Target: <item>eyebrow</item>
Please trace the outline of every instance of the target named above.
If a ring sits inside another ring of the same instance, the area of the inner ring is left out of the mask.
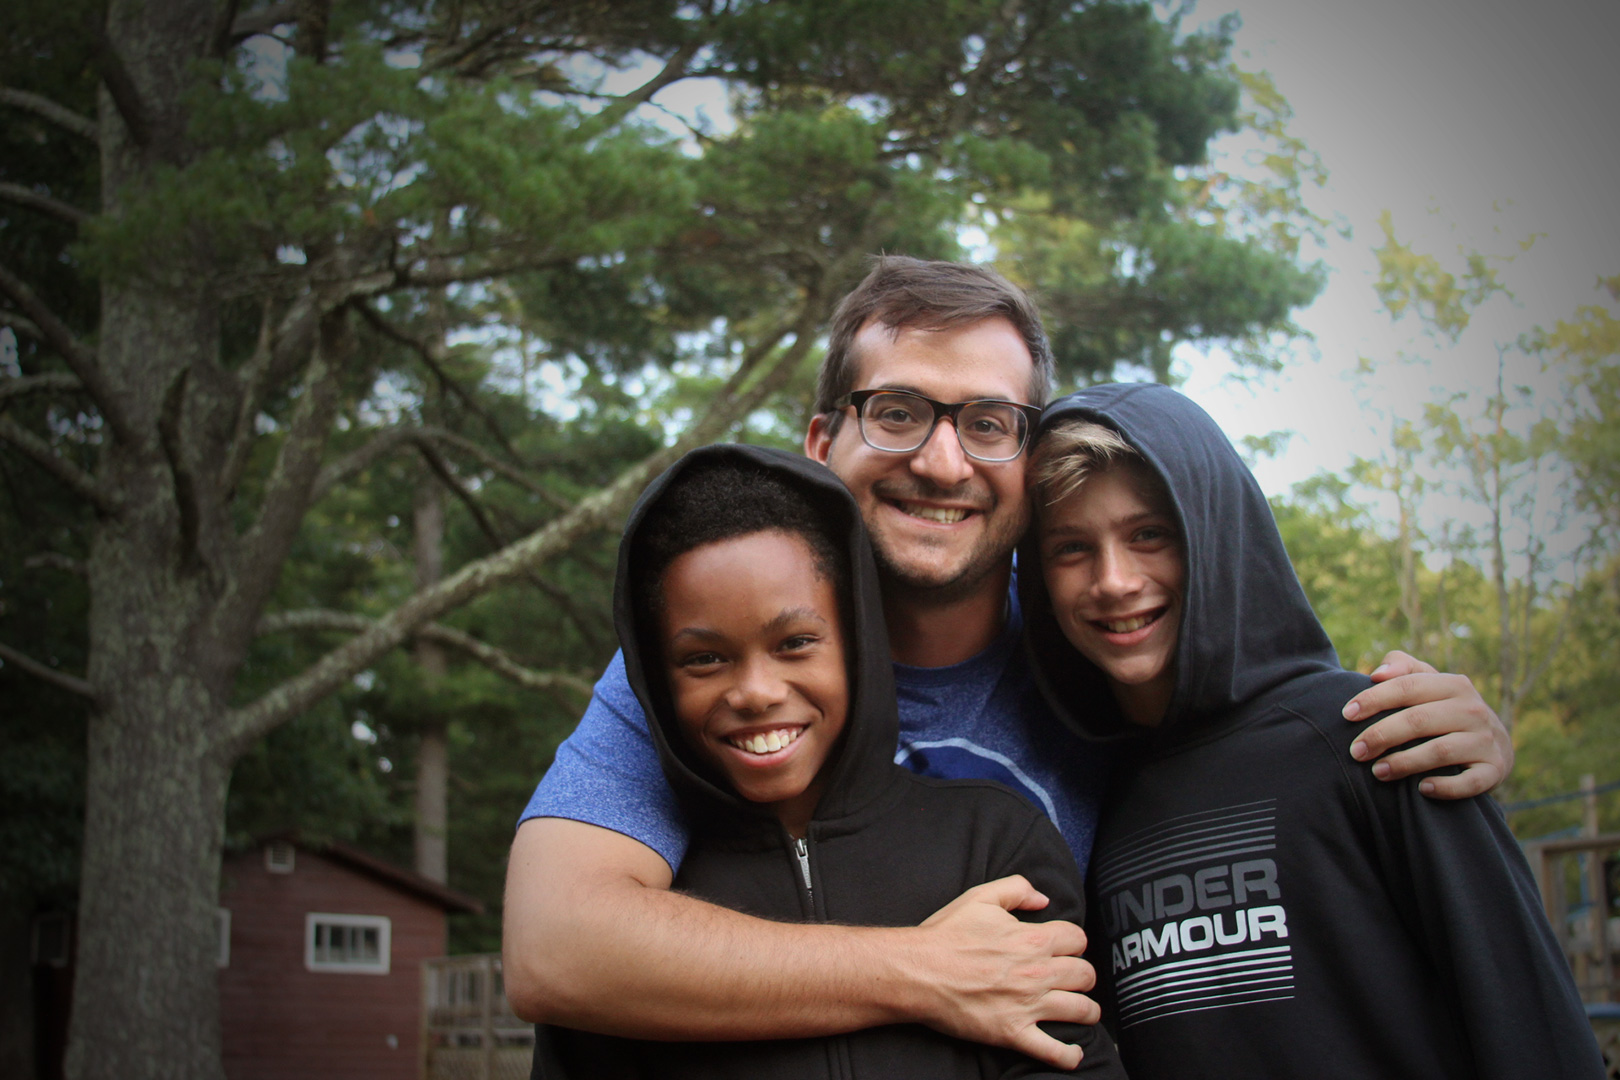
[[[1164,512],[1149,509],[1125,517],[1105,520],[1102,524],[1108,527],[1134,525],[1150,519],[1164,520],[1173,523],[1173,518]],[[1080,526],[1067,524],[1063,525],[1042,525],[1042,532],[1047,535],[1066,535],[1089,531],[1089,524]]]
[[[884,385],[868,387],[864,389],[882,392],[887,391],[904,392],[933,400],[933,394],[922,389],[909,384],[888,384]],[[961,402],[978,401],[1012,401],[1016,403],[1023,403],[1018,400],[1018,396],[1008,397],[993,393],[974,393],[959,399]]]
[[[830,625],[827,619],[813,608],[802,606],[783,609],[764,626],[767,631],[777,631],[801,619],[813,622],[820,626]],[[688,638],[700,641],[712,641],[724,637],[719,631],[703,626],[688,626],[675,631],[670,637],[670,642],[675,643]]]

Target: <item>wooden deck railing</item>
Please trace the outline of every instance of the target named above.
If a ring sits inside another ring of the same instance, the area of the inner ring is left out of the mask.
[[[533,1026],[514,1015],[504,994],[499,954],[445,957],[423,962],[422,1077],[426,1080],[525,1080],[529,1076],[533,1049]]]

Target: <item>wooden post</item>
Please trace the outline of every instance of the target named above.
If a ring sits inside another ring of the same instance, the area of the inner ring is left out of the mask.
[[[421,967],[422,987],[422,1008],[419,1026],[419,1080],[432,1080],[430,1068],[430,1032],[434,1001],[434,971],[431,960],[424,960]]]
[[[1588,853],[1590,881],[1592,940],[1592,958],[1597,967],[1594,990],[1597,1000],[1610,1002],[1613,998],[1613,966],[1608,938],[1609,901],[1606,875],[1604,871],[1605,851],[1595,847]],[[1594,838],[1599,835],[1599,818],[1595,775],[1586,774],[1581,777],[1580,786],[1584,796],[1583,834]]]
[[[494,1041],[493,1016],[494,978],[493,966],[495,957],[486,955],[482,958],[483,982],[481,994],[482,1014],[482,1055],[481,1074],[482,1080],[494,1080]]]

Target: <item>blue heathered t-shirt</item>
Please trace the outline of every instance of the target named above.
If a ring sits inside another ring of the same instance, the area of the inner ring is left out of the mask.
[[[1019,642],[1022,620],[1013,588],[1007,624],[992,646],[966,661],[940,669],[895,664],[900,726],[897,761],[918,774],[944,778],[988,778],[1015,789],[1051,817],[1084,869],[1088,861],[1111,758],[1110,748],[1081,739],[1057,722],[1040,695]],[[616,831],[648,845],[677,870],[688,841],[688,830],[663,774],[638,701],[628,683],[621,654],[616,654],[594,689],[593,697],[575,732],[564,741],[519,821],[546,816],[577,820]]]

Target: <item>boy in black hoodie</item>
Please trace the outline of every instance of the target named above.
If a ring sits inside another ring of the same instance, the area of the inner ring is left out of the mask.
[[[1080,876],[1067,845],[1046,816],[1017,795],[991,782],[921,778],[894,763],[898,725],[889,649],[872,558],[859,512],[843,483],[828,469],[799,455],[736,444],[694,450],[650,485],[632,512],[620,547],[614,611],[629,680],[645,710],[666,776],[694,832],[674,886],[717,904],[769,919],[891,926],[918,925],[968,888],[1021,873],[1051,901],[1038,917],[1082,920]],[[534,1074],[549,1077],[861,1078],[937,1080],[1068,1075],[1014,1052],[957,1040],[914,1023],[821,1038],[731,1043],[657,1043],[541,1028]],[[1109,1036],[1099,1027],[1053,1024],[1048,1032],[1083,1048],[1078,1074],[1124,1077]]]
[[[1484,797],[1444,804],[1419,797],[1416,780],[1380,784],[1344,750],[1340,704],[1370,680],[1342,669],[1293,572],[1265,498],[1221,431],[1201,409],[1168,387],[1145,385],[1095,386],[1047,409],[1031,468],[1039,522],[1019,558],[1028,642],[1042,688],[1066,723],[1090,736],[1127,742],[1135,759],[1106,802],[1091,865],[1093,945],[1105,1010],[1136,1080],[1257,1077],[1592,1078],[1605,1073],[1568,969],[1547,924],[1527,865],[1496,804]]]

